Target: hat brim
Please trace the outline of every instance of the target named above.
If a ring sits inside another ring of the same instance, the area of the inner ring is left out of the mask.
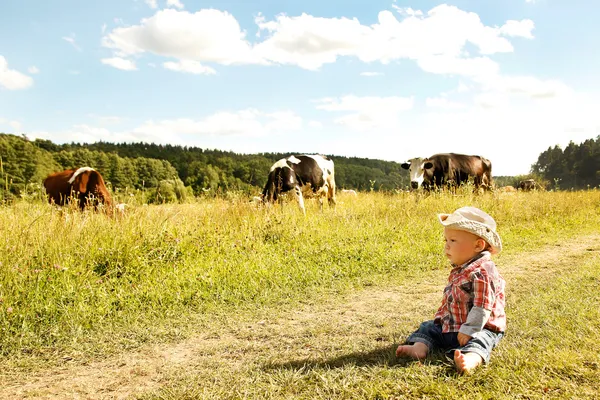
[[[469,232],[483,239],[490,245],[492,254],[498,254],[502,249],[502,244],[501,239],[497,232],[491,229],[487,226],[479,222],[470,220],[463,217],[459,214],[438,214],[438,219],[443,226],[450,229],[454,229]]]

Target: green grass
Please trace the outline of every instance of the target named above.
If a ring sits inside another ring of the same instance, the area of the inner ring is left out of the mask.
[[[335,345],[313,357],[303,358],[294,353],[281,355],[282,348],[251,351],[250,346],[238,343],[238,351],[247,351],[247,365],[239,366],[205,359],[165,376],[162,389],[136,397],[143,400],[168,399],[268,399],[272,398],[321,399],[516,399],[560,398],[565,399],[596,399],[600,390],[600,356],[597,343],[600,339],[600,266],[599,247],[593,253],[570,256],[567,265],[555,260],[540,268],[534,268],[519,275],[511,274],[507,311],[509,323],[508,334],[493,353],[491,363],[470,376],[458,376],[452,365],[440,356],[431,356],[423,363],[396,360],[394,354],[398,339],[384,346],[369,337],[381,332],[381,327],[365,326],[350,328],[344,343],[334,331],[313,333],[319,339],[315,345],[327,349],[327,339]],[[407,307],[397,304],[395,314],[375,318],[380,324],[405,312]],[[295,341],[295,352],[301,351],[303,342],[300,334]],[[433,314],[425,312],[421,320]],[[383,328],[393,333],[395,327]]]
[[[238,399],[242,398],[353,399],[423,398],[442,399],[534,399],[538,398],[595,399],[600,389],[600,355],[597,350],[597,343],[600,338],[600,295],[597,289],[600,278],[599,247],[592,252],[570,255],[566,264],[557,259],[556,254],[542,267],[511,273],[509,279],[510,288],[508,306],[509,332],[493,353],[491,365],[479,369],[473,376],[458,376],[451,364],[441,357],[431,356],[425,363],[397,361],[394,356],[398,327],[393,321],[410,308],[398,302],[366,323],[347,327],[337,327],[335,322],[319,321],[311,329],[295,334],[291,353],[286,351],[284,346],[264,343],[257,346],[240,341],[222,346],[219,357],[211,358],[213,353],[209,351],[191,361],[191,365],[175,370],[164,378],[162,389],[137,397],[144,400],[165,399]],[[425,311],[411,317],[413,327],[419,319],[432,315],[433,309],[424,306]],[[323,350],[309,356],[301,354],[306,344]],[[383,339],[394,339],[374,342],[373,337],[383,335]],[[261,342],[261,334],[254,334],[254,342]],[[245,364],[239,365],[234,361],[239,358],[245,359]],[[338,313],[348,309],[334,304]],[[435,274],[442,282],[444,270]],[[583,301],[572,301],[574,294]],[[288,338],[290,334],[282,334],[280,340]],[[354,313],[356,323],[356,308],[349,307]],[[401,326],[407,332],[413,328]]]
[[[192,204],[135,207],[124,218],[112,219],[95,213],[59,212],[47,205],[22,202],[0,208],[0,364],[6,369],[40,369],[56,363],[61,356],[75,357],[82,362],[105,357],[149,343],[175,342],[195,334],[217,317],[226,320],[229,315],[285,305],[292,307],[303,302],[372,285],[394,282],[401,284],[430,271],[446,269],[448,265],[441,252],[442,234],[435,213],[450,212],[463,205],[475,205],[488,211],[497,221],[505,249],[498,259],[528,251],[546,244],[596,231],[600,223],[600,191],[583,192],[529,193],[478,196],[437,194],[431,196],[362,194],[357,198],[340,196],[337,209],[320,212],[314,202],[308,202],[306,218],[290,203],[283,208],[259,209],[245,200],[202,200]]]

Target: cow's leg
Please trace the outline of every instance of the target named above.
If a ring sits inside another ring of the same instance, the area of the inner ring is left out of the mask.
[[[482,180],[480,177],[476,176],[474,176],[473,181],[474,189],[473,187],[473,192],[479,194],[479,188],[480,188],[482,184]]]
[[[294,192],[295,196],[297,199],[299,207],[302,211],[305,216],[306,214],[303,197],[301,188],[299,186],[295,186],[294,188]]]
[[[81,192],[78,197],[79,203],[79,207],[82,212],[85,208],[87,200],[87,196],[85,194],[81,194]]]
[[[328,192],[328,187],[329,186],[325,185],[319,189],[316,193],[319,203],[320,210],[322,211],[323,209],[324,200],[324,196],[326,196]]]
[[[334,208],[336,204],[335,193],[335,184],[334,182],[330,182],[328,189],[327,198],[328,196],[328,202],[330,206],[334,206]]]
[[[443,176],[435,176],[434,184],[435,186],[436,191],[443,191],[444,183],[447,183],[445,182],[444,181]]]

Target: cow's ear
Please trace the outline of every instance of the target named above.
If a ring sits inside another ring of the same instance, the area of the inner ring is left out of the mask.
[[[429,169],[433,167],[433,163],[431,162],[426,162],[426,164],[425,162],[423,166],[424,168],[425,169]]]
[[[92,172],[93,171],[86,171],[82,173],[76,178],[75,183],[77,187],[79,192],[84,193],[88,192],[87,191],[87,187],[90,176]]]
[[[403,169],[407,169],[407,171],[410,167],[410,164],[408,163],[402,163],[401,166]]]

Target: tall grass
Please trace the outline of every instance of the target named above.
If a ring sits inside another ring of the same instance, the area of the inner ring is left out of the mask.
[[[326,207],[321,213],[316,202],[307,201],[307,216],[303,216],[292,203],[268,208],[256,206],[244,199],[208,199],[181,205],[141,206],[130,209],[125,216],[112,219],[92,212],[59,211],[46,204],[22,202],[0,208],[0,353],[5,361],[27,356],[61,353],[107,354],[148,341],[165,340],[181,334],[185,327],[207,315],[298,301],[320,291],[342,291],[352,287],[393,279],[401,281],[426,270],[448,267],[441,251],[442,233],[435,213],[448,212],[465,205],[473,205],[488,211],[497,221],[507,255],[522,251],[556,240],[594,231],[600,223],[600,191],[580,192],[526,193],[474,196],[470,194],[421,196],[407,193],[392,195],[374,193],[362,194],[357,198],[340,196],[335,210]]]

